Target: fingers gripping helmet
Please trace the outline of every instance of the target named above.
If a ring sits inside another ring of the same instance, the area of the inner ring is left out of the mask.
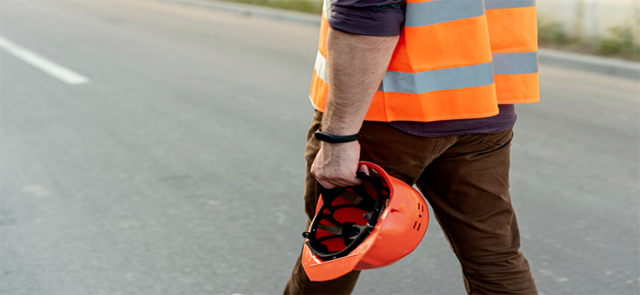
[[[316,214],[307,233],[303,233],[305,240],[302,258],[303,268],[311,281],[325,281],[337,278],[355,270],[378,268],[392,264],[412,252],[419,244],[427,230],[429,218],[425,200],[416,190],[402,181],[389,175],[377,165],[367,162],[359,162],[369,168],[370,177],[359,171],[358,177],[364,182],[358,186],[329,190],[323,189],[317,205]]]

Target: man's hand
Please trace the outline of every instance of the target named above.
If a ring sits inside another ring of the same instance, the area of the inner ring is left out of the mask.
[[[368,166],[362,165],[358,168],[360,152],[360,146],[357,140],[353,142],[335,144],[321,142],[321,147],[311,167],[311,173],[325,189],[330,189],[358,185],[363,182],[355,176],[357,170],[369,175]]]
[[[360,153],[360,144],[355,140],[354,142],[332,144],[330,143],[321,143],[321,147],[311,167],[311,173],[325,189],[331,189],[340,187],[353,186],[362,183],[356,176],[356,172],[358,168],[358,164]]]

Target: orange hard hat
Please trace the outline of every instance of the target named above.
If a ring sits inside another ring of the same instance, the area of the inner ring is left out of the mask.
[[[302,258],[302,264],[307,275],[311,281],[325,281],[337,278],[355,270],[378,268],[392,264],[409,254],[419,245],[428,227],[428,210],[424,198],[409,185],[398,179],[387,174],[381,167],[369,162],[360,162],[359,166],[366,165],[370,172],[370,176],[358,171],[358,177],[363,181],[361,185],[330,190],[322,189],[315,216],[307,232],[303,233],[305,240]]]

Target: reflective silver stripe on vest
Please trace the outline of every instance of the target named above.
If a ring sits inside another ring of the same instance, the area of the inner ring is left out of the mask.
[[[491,85],[494,81],[493,76],[492,63],[436,70],[417,73],[391,72],[386,73],[379,91],[387,92],[410,93],[415,94],[425,93],[434,91],[458,89]]]
[[[323,10],[324,16],[325,18],[329,18],[332,10],[332,5],[330,2],[330,0],[324,0],[323,3]]]
[[[485,0],[485,8],[488,9],[497,9],[516,8],[529,7],[536,6],[536,1],[534,0]]]
[[[323,55],[318,51],[316,59],[314,68],[319,78],[323,80],[324,82],[329,83],[328,71],[327,62]]]
[[[526,53],[509,53],[493,54],[494,70],[496,74],[525,74],[536,73],[539,71],[538,66],[538,52],[528,52]]]
[[[436,70],[417,73],[410,73],[387,71],[379,88],[379,91],[417,94],[441,90],[448,90],[491,85],[494,81],[492,63]],[[328,84],[329,82],[327,62],[320,52],[318,52],[314,68],[319,78]]]
[[[435,1],[416,3],[407,3],[406,10],[405,27],[415,27],[431,25],[484,15],[484,6],[482,0],[433,0]]]
[[[429,71],[417,73],[387,72],[378,91],[406,93],[424,93],[434,91],[456,89],[489,85],[493,83],[493,74],[501,75],[516,74],[530,74],[539,72],[538,61],[538,52],[529,52],[525,53],[507,53],[493,54],[493,63],[489,63],[477,65]],[[318,52],[314,68],[319,78],[328,84],[329,82],[327,62],[320,52]]]

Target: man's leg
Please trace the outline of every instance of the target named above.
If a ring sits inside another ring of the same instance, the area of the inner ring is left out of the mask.
[[[537,294],[535,284],[531,275],[528,262],[519,250],[520,246],[519,232],[509,193],[510,144],[513,132],[509,130],[487,135],[474,135],[460,136],[458,141],[429,165],[416,183],[431,205],[441,226],[461,264],[467,289],[470,294]]]
[[[288,295],[313,294],[350,294],[353,290],[360,272],[354,271],[344,276],[331,281],[321,282],[313,282],[309,280],[301,264],[301,254],[300,254],[292,269],[292,273],[285,287],[283,294]],[[316,206],[320,193],[320,185],[310,171],[311,166],[320,147],[320,143],[312,135],[321,128],[322,113],[315,111],[312,122],[307,134],[307,143],[305,149],[305,158],[307,162],[305,177],[304,199],[305,205],[305,212],[307,216],[307,229],[315,214]]]
[[[360,132],[361,160],[372,162],[380,166],[391,175],[410,184],[414,184],[427,164],[447,147],[452,144],[455,137],[441,138],[430,138],[414,136],[396,129],[386,123],[374,122],[364,122]],[[350,294],[353,290],[360,272],[355,271],[337,279],[325,282],[311,282],[306,275],[298,257],[290,278],[284,290],[284,294]],[[307,136],[307,144],[305,154],[307,165],[305,184],[305,211],[308,218],[307,227],[314,216],[317,202],[320,192],[320,185],[309,171],[319,147],[319,142],[313,137],[313,133],[320,128],[322,113],[316,112]]]
[[[314,294],[348,294],[352,293],[359,275],[360,271],[354,271],[344,276],[331,281],[321,282],[313,282],[309,280],[301,264],[301,253],[295,263],[290,277],[285,287],[283,294],[287,295]],[[307,227],[309,226],[310,222],[314,215],[308,214],[315,214],[315,209],[317,202],[317,198],[319,195],[319,187],[316,180],[309,172],[311,163],[307,163],[307,168],[305,184],[305,207],[308,216]]]

